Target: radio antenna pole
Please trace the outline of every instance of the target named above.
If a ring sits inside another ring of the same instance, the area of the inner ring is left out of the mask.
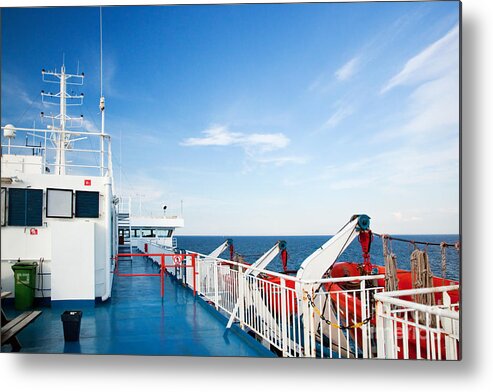
[[[102,177],[104,174],[104,166],[105,144],[105,100],[103,94],[103,49],[102,28],[103,30],[102,21],[102,8],[100,5],[100,100],[101,122],[101,134],[100,149],[101,153],[100,162],[100,173]],[[110,177],[109,168],[108,168],[107,172]],[[108,162],[109,165],[109,159]]]

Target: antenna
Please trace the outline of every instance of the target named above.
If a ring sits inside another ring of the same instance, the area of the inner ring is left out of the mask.
[[[102,6],[100,6],[100,96],[103,97],[103,49],[102,30]]]
[[[105,100],[103,94],[103,51],[102,28],[102,8],[100,5],[100,101],[101,123],[101,135],[100,148],[101,154],[100,158],[101,166],[100,164],[101,169],[100,173],[102,177],[104,173],[104,163],[105,147],[104,142],[105,136]],[[108,169],[107,173],[109,177],[111,175]],[[109,166],[109,159],[108,164]]]
[[[120,127],[120,131],[119,150],[119,159],[120,163],[119,168],[119,182],[120,194],[122,191],[122,131]]]
[[[55,173],[59,175],[65,175],[66,160],[65,156],[66,150],[71,147],[71,138],[70,134],[65,133],[67,122],[71,125],[75,122],[82,124],[83,117],[74,118],[67,115],[67,106],[80,106],[83,102],[84,94],[67,93],[67,85],[75,85],[79,86],[83,85],[84,73],[78,74],[70,74],[66,73],[64,64],[65,54],[63,54],[63,64],[61,68],[61,72],[42,70],[42,81],[49,83],[58,83],[60,86],[60,91],[56,93],[41,91],[42,102],[47,104],[60,105],[60,113],[57,115],[47,115],[41,112],[41,117],[44,118],[52,119],[52,128],[54,131],[51,136],[54,142],[56,149],[56,154]],[[55,126],[55,119],[59,122],[58,127]]]

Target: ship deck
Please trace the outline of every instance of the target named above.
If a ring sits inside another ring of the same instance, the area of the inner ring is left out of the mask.
[[[43,312],[38,319],[17,335],[22,347],[21,352],[30,353],[61,353],[196,356],[232,356],[271,357],[276,356],[249,335],[235,327],[225,334],[226,320],[211,306],[198,297],[194,297],[192,291],[179,283],[169,276],[165,277],[165,293],[163,301],[160,295],[160,279],[156,277],[127,277],[115,276],[111,300],[91,306],[79,306],[75,308],[70,304],[66,306],[38,307]],[[64,342],[61,313],[66,310],[79,310],[83,312],[79,342]],[[131,262],[120,263],[120,273],[157,273],[158,267],[142,257],[135,257]],[[12,318],[20,313],[13,308],[12,301],[3,301],[2,306],[8,317]],[[3,345],[2,352],[10,351],[10,345]]]

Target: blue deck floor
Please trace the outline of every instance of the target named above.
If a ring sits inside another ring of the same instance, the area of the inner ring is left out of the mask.
[[[199,298],[194,298],[191,290],[182,286],[171,277],[165,277],[165,298],[161,301],[159,277],[119,277],[115,276],[111,301],[77,309],[69,309],[54,307],[41,307],[42,313],[38,319],[17,335],[22,346],[21,352],[40,353],[126,354],[135,355],[232,356],[273,357],[272,353],[251,337],[242,331],[232,330],[225,336],[225,319],[215,313],[213,308]],[[64,310],[83,310],[79,343],[64,343],[62,322],[60,316]],[[158,268],[142,257],[135,257],[131,265],[129,262],[121,263],[120,273],[157,273]],[[10,307],[3,308],[9,318],[19,313]],[[10,346],[4,345],[1,352],[10,351]]]

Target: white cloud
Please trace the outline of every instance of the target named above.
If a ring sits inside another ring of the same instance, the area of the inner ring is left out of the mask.
[[[337,109],[329,118],[325,123],[323,127],[325,129],[329,129],[334,128],[346,118],[355,112],[354,111],[354,110],[350,105],[346,104],[341,104]]]
[[[354,57],[346,63],[340,68],[335,72],[335,76],[339,81],[343,81],[347,80],[353,76],[357,71],[359,67],[360,63],[360,61],[359,57]]]
[[[449,70],[457,66],[459,58],[458,48],[459,42],[459,26],[457,25],[444,36],[407,61],[402,70],[388,81],[382,88],[380,92],[383,94],[400,85],[409,85],[440,77]]]
[[[383,51],[402,36],[406,31],[407,27],[411,25],[422,17],[426,13],[421,10],[416,10],[413,12],[408,12],[397,19],[393,23],[384,25],[381,30],[364,42],[359,48],[354,51],[354,55],[344,64],[334,72],[332,70],[321,73],[308,87],[309,92],[318,91],[324,93],[328,92],[333,87],[335,83],[348,80],[357,73],[363,70],[369,64],[376,61],[381,61],[381,56],[384,56]]]
[[[254,148],[261,152],[266,152],[281,149],[287,146],[291,140],[281,133],[270,133],[263,134],[257,133],[247,134],[239,132],[230,132],[226,126],[214,126],[202,132],[205,137],[192,138],[188,138],[181,142],[181,145],[186,146],[239,146],[248,149]]]
[[[403,216],[402,212],[398,211],[400,212],[393,212],[392,214],[396,220],[400,221],[401,219],[402,221]]]
[[[383,93],[399,85],[410,84],[417,85],[408,97],[403,107],[402,116],[398,125],[375,134],[372,142],[379,143],[401,137],[411,143],[429,143],[438,141],[445,137],[457,136],[459,128],[459,68],[458,27],[456,26],[444,36],[425,49],[419,54],[408,61],[402,71],[391,79],[381,91]]]
[[[15,75],[9,72],[4,72],[4,74],[2,77],[2,95],[5,94],[7,98],[11,101],[20,101],[24,104],[28,105],[32,105],[34,101],[32,97],[28,94],[26,90],[23,82]],[[35,97],[39,99],[39,95]]]
[[[338,164],[319,169],[319,174],[312,176],[307,176],[296,178],[285,178],[283,183],[287,186],[293,187],[300,186],[306,186],[310,184],[325,184],[331,190],[342,190],[378,188],[387,191],[406,189],[411,189],[428,185],[436,186],[458,182],[458,138],[453,140],[445,141],[440,145],[421,145],[417,147],[412,145],[406,145],[393,150],[371,155],[367,157]]]
[[[320,74],[318,76],[308,87],[308,91],[312,92],[316,92],[325,93],[331,90],[335,86],[338,81],[341,82],[349,80],[354,74],[360,70],[362,64],[361,59],[361,55],[359,54],[350,60],[334,72],[331,70],[327,70]]]
[[[278,157],[256,157],[252,158],[258,163],[265,164],[272,164],[279,167],[288,164],[303,164],[307,163],[308,159],[306,157],[298,156],[280,156]]]
[[[373,184],[376,178],[368,176],[365,177],[353,178],[348,178],[332,181],[329,187],[334,190],[338,190],[361,189],[366,189]]]
[[[227,126],[215,125],[202,132],[203,137],[188,138],[179,143],[183,146],[233,146],[243,148],[245,155],[244,167],[242,173],[248,173],[252,171],[256,165],[270,165],[276,167],[281,167],[290,164],[295,164],[299,165],[304,164],[308,161],[308,157],[295,155],[272,155],[273,151],[278,151],[283,149],[289,145],[290,139],[282,133],[251,133],[233,132],[229,130]]]
[[[119,98],[124,98],[125,96],[120,90],[115,82],[116,75],[118,74],[117,61],[116,56],[111,53],[105,53],[104,57],[103,70],[103,93],[106,97]]]
[[[457,125],[459,120],[459,76],[457,70],[449,73],[440,78],[423,84],[416,89],[410,96],[410,109],[413,114],[412,118],[406,125],[406,129],[412,132],[418,132],[432,130]]]
[[[83,128],[88,132],[93,133],[97,133],[101,132],[100,128],[97,126],[90,120],[86,118],[84,118],[82,125]]]
[[[421,221],[424,219],[420,216],[416,216],[418,215],[408,213],[404,213],[401,211],[397,211],[392,213],[392,215],[396,221],[401,222],[408,222]]]
[[[117,194],[126,197],[131,197],[132,205],[132,210],[138,214],[147,215],[152,215],[156,216],[162,212],[162,205],[166,203],[169,212],[176,212],[180,205],[178,198],[174,193],[169,184],[162,181],[142,170],[126,174],[121,184],[117,175],[116,177]]]
[[[430,140],[458,134],[459,114],[459,81],[458,70],[450,72],[441,78],[424,83],[414,90],[409,97],[408,101],[403,114],[403,118],[400,124],[394,127],[389,128],[375,134],[371,140],[375,143],[379,143],[398,138],[406,137],[410,141],[417,142],[418,138]]]

